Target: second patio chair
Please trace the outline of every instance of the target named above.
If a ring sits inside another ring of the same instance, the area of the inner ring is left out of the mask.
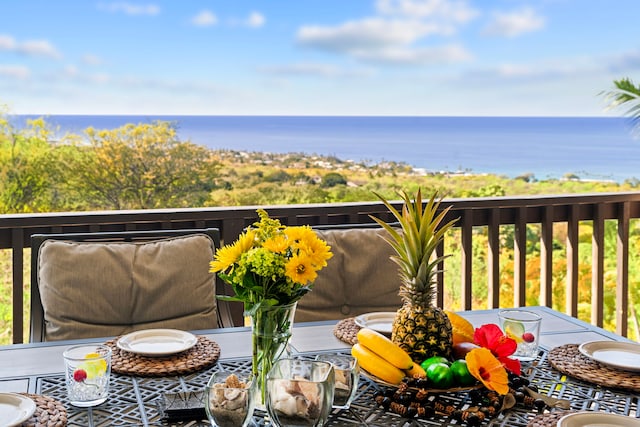
[[[399,288],[398,266],[389,257],[394,254],[393,248],[382,238],[387,232],[375,224],[365,224],[363,225],[328,226],[314,227],[318,235],[330,245],[333,255],[326,267],[319,271],[312,290],[299,301],[296,311],[296,321],[337,320],[370,312],[387,311],[397,311],[401,306],[401,300],[398,294]]]

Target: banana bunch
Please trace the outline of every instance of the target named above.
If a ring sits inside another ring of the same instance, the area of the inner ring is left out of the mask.
[[[358,342],[352,347],[351,352],[363,369],[384,381],[394,385],[400,384],[405,377],[420,377],[424,378],[427,375],[420,365],[412,360],[409,354],[385,336],[369,328],[362,328],[357,334],[357,338]]]

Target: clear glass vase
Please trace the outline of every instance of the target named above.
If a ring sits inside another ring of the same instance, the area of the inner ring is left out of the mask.
[[[262,307],[250,314],[252,333],[252,374],[257,383],[256,391],[257,395],[255,400],[256,408],[264,410],[266,399],[266,378],[274,363],[280,359],[290,357],[289,343],[292,333],[293,321],[297,302],[288,305],[268,306]]]

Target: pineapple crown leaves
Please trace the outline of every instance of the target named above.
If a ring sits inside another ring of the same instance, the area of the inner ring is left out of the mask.
[[[415,292],[424,293],[427,298],[433,293],[433,286],[435,282],[435,275],[439,272],[436,266],[449,255],[445,255],[431,259],[437,247],[444,239],[444,235],[456,223],[457,218],[441,225],[451,206],[447,207],[438,213],[442,198],[440,198],[437,191],[433,193],[424,207],[420,188],[412,201],[405,191],[399,193],[404,203],[401,212],[396,209],[385,199],[380,194],[374,193],[390,211],[401,225],[402,233],[378,218],[371,216],[371,218],[379,224],[389,233],[389,237],[384,239],[394,248],[397,255],[391,258],[400,268],[400,275],[403,283],[409,288],[400,292],[402,297],[410,297],[404,294]]]

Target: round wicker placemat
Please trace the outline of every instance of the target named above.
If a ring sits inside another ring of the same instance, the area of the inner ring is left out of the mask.
[[[198,336],[196,345],[190,349],[180,353],[165,357],[147,357],[127,352],[118,348],[116,344],[119,337],[104,343],[112,349],[112,372],[120,374],[142,376],[167,376],[187,374],[207,368],[213,365],[218,359],[220,355],[220,348],[217,343],[204,336]]]
[[[67,424],[67,413],[63,404],[52,397],[41,395],[25,393],[20,393],[23,395],[33,400],[36,405],[36,410],[32,417],[20,425],[23,427],[65,427]]]
[[[333,331],[335,336],[342,341],[348,344],[353,345],[357,342],[357,334],[360,329],[360,326],[356,325],[354,318],[345,318],[347,319],[340,320],[335,326]]]
[[[556,427],[559,420],[565,415],[576,411],[558,410],[558,411],[551,412],[538,415],[530,421],[527,425],[527,427]]]
[[[563,373],[570,376],[590,383],[613,388],[622,389],[634,392],[640,392],[640,374],[610,368],[588,358],[581,354],[578,349],[579,344],[567,344],[555,348],[550,351],[548,355],[548,360],[554,368]]]

